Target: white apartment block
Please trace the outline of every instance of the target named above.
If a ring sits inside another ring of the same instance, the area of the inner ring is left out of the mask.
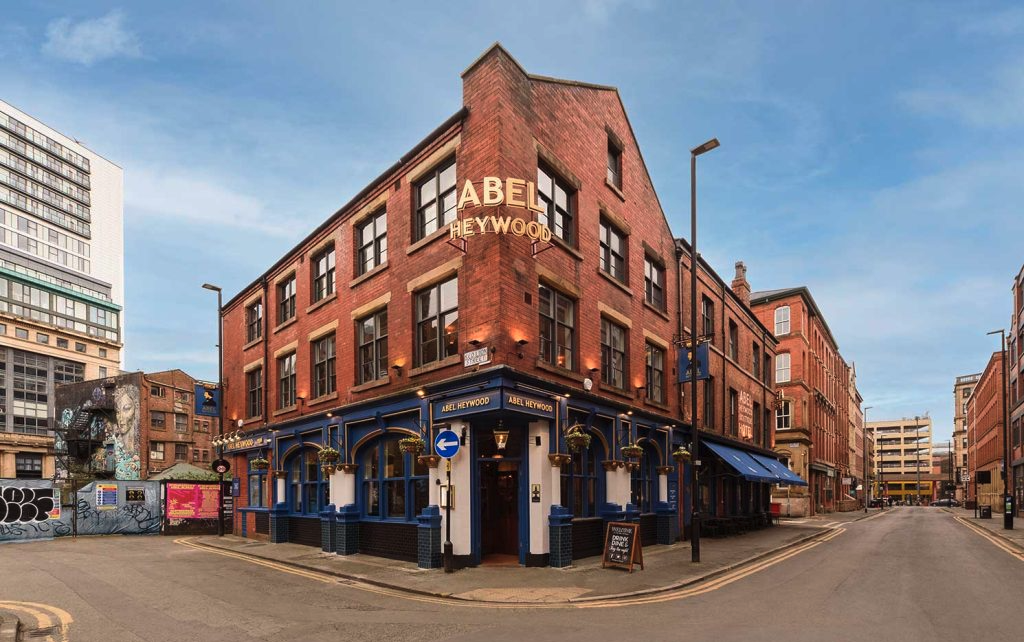
[[[80,144],[0,99],[0,478],[52,477],[53,469],[54,385],[111,376],[119,372],[122,357],[124,281],[123,169]]]

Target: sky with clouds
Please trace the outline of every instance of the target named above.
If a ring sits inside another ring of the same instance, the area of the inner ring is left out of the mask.
[[[531,72],[618,86],[675,233],[688,235],[687,149],[715,135],[723,146],[700,160],[701,245],[704,254],[728,281],[735,260],[745,260],[754,290],[809,285],[847,360],[854,362],[871,419],[931,413],[939,439],[951,434],[953,377],[982,370],[999,340],[984,333],[1009,324],[1011,283],[1024,258],[1024,9],[1011,2],[673,2],[614,0],[443,3],[444,11],[422,2],[63,2],[43,0],[6,6],[0,30],[0,96],[125,168],[126,364],[127,369],[183,368],[200,377],[216,379],[215,303],[201,283],[218,282],[230,298],[461,105],[460,72],[497,39]]]

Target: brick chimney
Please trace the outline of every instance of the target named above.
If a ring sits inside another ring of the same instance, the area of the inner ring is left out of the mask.
[[[746,278],[746,265],[741,261],[735,262],[735,276],[731,284],[731,288],[746,307],[750,308],[750,298],[751,290],[750,285]]]

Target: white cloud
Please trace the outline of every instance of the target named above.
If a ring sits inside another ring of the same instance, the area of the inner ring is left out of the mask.
[[[974,128],[1010,128],[1024,125],[1024,111],[1020,107],[1024,102],[1024,61],[1018,58],[1008,62],[982,78],[982,86],[952,86],[945,82],[937,82],[928,87],[918,88],[899,93],[898,99],[905,107],[922,114],[954,117]]]
[[[126,210],[134,217],[152,217],[222,228],[233,228],[239,231],[254,231],[277,237],[292,238],[303,226],[296,226],[284,217],[273,218],[268,207],[259,199],[233,190],[205,175],[178,168],[171,168],[148,165],[135,165],[127,175],[125,200]]]
[[[46,28],[46,39],[42,48],[43,53],[52,57],[88,66],[104,60],[118,57],[137,58],[142,56],[141,45],[136,35],[125,28],[123,12],[115,10],[104,16],[75,23],[68,16],[51,22]]]

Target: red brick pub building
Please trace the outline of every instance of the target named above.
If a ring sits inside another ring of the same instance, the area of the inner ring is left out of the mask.
[[[223,307],[225,410],[232,427],[233,468],[241,481],[234,527],[240,535],[309,544],[342,554],[360,552],[440,566],[444,511],[439,509],[446,467],[432,447],[439,430],[450,429],[460,437],[461,451],[452,459],[451,532],[457,564],[470,565],[501,557],[527,565],[566,566],[575,558],[600,554],[607,520],[638,520],[645,543],[671,543],[689,522],[687,469],[671,452],[690,443],[689,426],[682,421],[674,339],[685,333],[680,315],[680,269],[687,247],[673,238],[615,88],[530,75],[497,44],[463,72],[464,106]],[[721,386],[707,440],[723,451],[772,456],[772,422],[763,418],[774,396],[770,375],[775,342],[740,299],[708,267],[700,289],[719,306],[715,315],[715,362]],[[762,513],[777,475],[764,468],[739,473],[710,449],[704,456],[707,511],[721,515]],[[564,436],[574,428],[591,437],[588,445],[571,452]],[[408,439],[423,438],[423,453],[403,453]],[[338,451],[337,462],[321,459],[327,447]]]

